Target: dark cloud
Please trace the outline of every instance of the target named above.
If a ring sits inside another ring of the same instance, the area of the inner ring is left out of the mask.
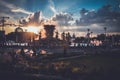
[[[94,24],[98,24],[102,26],[110,28],[112,32],[112,29],[115,31],[119,32],[120,30],[120,12],[113,9],[111,5],[106,5],[96,11],[95,10],[91,11],[89,10],[83,9],[80,11],[81,17],[79,20],[76,20],[76,24],[79,26],[80,25],[84,26],[88,26]]]
[[[70,22],[74,20],[73,19],[72,14],[64,13],[60,13],[56,14],[53,18],[52,16],[52,20],[57,22],[59,25],[64,26],[68,26],[72,23]]]
[[[0,15],[1,17],[4,16],[12,18],[13,21],[13,18],[15,22],[16,20],[23,16],[26,16],[32,12],[29,12],[19,7],[12,3],[12,1],[10,0],[6,1],[8,0],[0,0]]]
[[[67,13],[61,13],[63,12],[55,14],[56,15],[51,18],[52,19],[47,19],[42,16],[42,12],[41,11],[37,11],[39,12],[36,12],[32,14],[31,14],[27,17],[26,18],[22,18],[20,21],[20,23],[26,25],[26,26],[29,25],[39,26],[43,23],[44,24],[51,23],[52,21],[56,23],[58,23],[58,25],[63,26],[71,26],[69,25],[73,24],[74,21],[72,15]]]

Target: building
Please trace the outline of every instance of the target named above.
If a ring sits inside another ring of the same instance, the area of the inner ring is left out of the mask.
[[[6,35],[6,41],[13,41],[17,43],[30,43],[34,41],[35,35],[33,32],[24,32],[22,28],[19,27],[15,29],[15,31],[10,33]]]

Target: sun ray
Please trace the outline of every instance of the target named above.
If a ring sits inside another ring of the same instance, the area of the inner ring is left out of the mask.
[[[36,34],[40,33],[39,32],[39,28],[33,26],[29,26],[27,29],[27,32],[32,32]]]

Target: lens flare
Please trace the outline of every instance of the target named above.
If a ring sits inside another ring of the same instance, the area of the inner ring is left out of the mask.
[[[27,32],[34,32],[32,33],[38,34],[39,32],[39,28],[31,26],[30,25],[27,29]]]

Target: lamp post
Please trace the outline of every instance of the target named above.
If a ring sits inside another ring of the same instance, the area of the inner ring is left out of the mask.
[[[88,41],[87,39],[87,45],[89,45],[90,41],[90,29],[88,27],[87,32],[88,30],[87,35],[87,37]]]
[[[106,37],[106,33],[107,29],[108,28],[104,27],[105,35]]]
[[[3,45],[6,41],[6,39],[4,27],[7,25],[11,25],[10,26],[13,24],[8,24],[4,23],[7,21],[5,20],[10,18],[8,17],[0,17],[1,21],[0,22],[1,25],[0,26],[2,27],[1,30],[4,34],[3,35],[4,43],[2,43]]]
[[[107,32],[107,28],[105,26],[104,28],[105,34],[104,32],[105,36],[105,42],[106,40]]]
[[[11,25],[9,24],[5,24],[6,20],[4,19],[9,19],[9,17],[0,17],[2,20],[1,19],[2,26],[1,24],[2,28],[2,31],[4,31],[4,26],[7,25]]]

